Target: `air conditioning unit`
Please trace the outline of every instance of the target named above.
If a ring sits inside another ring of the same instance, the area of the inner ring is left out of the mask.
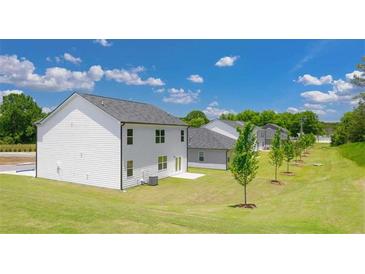
[[[158,176],[150,176],[148,181],[148,185],[153,186],[157,186],[158,184]]]

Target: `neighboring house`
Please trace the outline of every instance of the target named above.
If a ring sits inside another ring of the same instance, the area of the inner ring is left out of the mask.
[[[95,186],[116,189],[124,189],[139,185],[144,181],[148,181],[150,175],[162,178],[187,171],[187,125],[177,118],[156,107],[148,104],[104,97],[87,94],[74,93],[44,119],[37,123],[37,135],[36,176],[51,179],[78,183]]]
[[[234,139],[237,140],[239,135],[237,131],[237,127],[241,127],[245,124],[241,121],[237,121],[223,120],[215,119],[202,127],[221,134]],[[265,143],[265,130],[259,127],[255,126],[254,131],[256,133],[257,141],[257,150],[261,150],[266,148]]]
[[[265,147],[265,149],[269,149],[271,145],[272,141],[277,130],[280,130],[281,139],[283,140],[287,139],[289,132],[288,130],[275,124],[270,124],[270,123],[265,125],[261,128],[264,130],[263,136]]]
[[[189,167],[197,167],[217,169],[228,169],[229,158],[236,139],[228,137],[224,135],[208,129],[206,128],[189,128],[188,158]]]

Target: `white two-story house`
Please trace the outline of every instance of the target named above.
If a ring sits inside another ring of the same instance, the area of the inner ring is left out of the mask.
[[[187,171],[187,125],[179,119],[154,106],[148,104],[87,94],[74,93],[44,119],[36,123],[37,129],[36,177],[52,179],[115,189],[124,189],[142,184],[148,181],[150,176],[156,176],[162,178],[181,173]]]

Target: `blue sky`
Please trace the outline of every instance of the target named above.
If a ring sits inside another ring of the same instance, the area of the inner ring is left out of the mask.
[[[309,109],[315,111],[323,121],[337,121],[345,111],[351,110],[355,103],[350,99],[361,90],[348,83],[357,72],[355,66],[365,54],[365,40],[97,40],[0,40],[0,95],[16,92],[23,92],[32,96],[46,112],[55,107],[74,91],[87,92],[100,95],[152,103],[173,114],[181,116],[194,109],[204,110],[209,117],[213,118],[225,111],[239,112],[245,109],[261,110],[272,109],[279,112],[288,111],[294,112]]]

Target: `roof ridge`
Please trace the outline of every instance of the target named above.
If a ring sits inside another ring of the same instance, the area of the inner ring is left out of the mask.
[[[85,95],[90,96],[102,98],[113,100],[128,102],[140,104],[143,104],[152,106],[154,105],[145,102],[141,102],[137,101],[124,99],[111,97],[107,96],[99,95],[92,94],[79,92],[74,92],[77,94],[81,95],[81,96]]]

